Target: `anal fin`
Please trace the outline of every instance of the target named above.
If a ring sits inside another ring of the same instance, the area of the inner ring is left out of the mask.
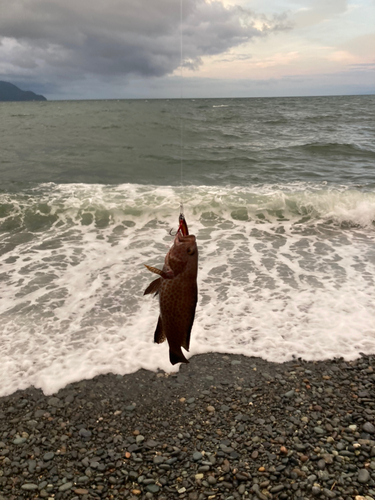
[[[195,314],[197,299],[197,289],[195,289],[195,296],[192,309],[191,308],[190,315],[190,323],[186,332],[186,334],[183,339],[181,343],[182,347],[188,351],[189,351],[190,340],[192,327],[194,322]]]
[[[157,326],[154,335],[154,342],[159,344],[165,341],[166,340],[166,336],[163,330],[162,321],[161,316],[159,316]]]

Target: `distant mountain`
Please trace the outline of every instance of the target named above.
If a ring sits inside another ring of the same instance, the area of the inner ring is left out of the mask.
[[[47,100],[44,96],[35,94],[34,92],[28,91],[24,91],[20,89],[16,86],[8,82],[0,81],[0,101],[45,101]]]

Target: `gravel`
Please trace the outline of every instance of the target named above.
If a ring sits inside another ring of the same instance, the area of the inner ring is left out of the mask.
[[[42,498],[60,500],[122,499],[251,500],[304,500],[332,498],[338,500],[375,500],[375,356],[364,356],[350,363],[340,359],[321,362],[305,362],[299,359],[283,364],[270,363],[258,358],[213,354],[194,356],[175,373],[139,371],[127,376],[107,375],[69,385],[54,395],[44,396],[41,391],[31,388],[0,399],[0,500],[12,500]]]

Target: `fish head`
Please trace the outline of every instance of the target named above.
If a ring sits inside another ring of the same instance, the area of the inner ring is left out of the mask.
[[[178,274],[184,270],[188,273],[196,274],[198,265],[198,251],[195,235],[189,235],[183,236],[179,231],[175,237],[173,245],[167,255],[166,264],[172,269],[175,274]]]

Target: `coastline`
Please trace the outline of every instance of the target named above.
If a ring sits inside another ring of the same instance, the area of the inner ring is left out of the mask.
[[[188,365],[182,365],[178,373],[150,372],[143,370],[124,376],[109,374],[71,384],[52,396],[46,396],[39,390],[31,388],[0,398],[0,500],[15,500],[19,498],[90,499],[152,498],[201,500],[206,499],[296,499],[327,498],[363,500],[375,498],[375,355],[369,355],[347,363],[342,359],[308,362],[298,359],[280,365],[258,358],[212,353],[193,356]]]

